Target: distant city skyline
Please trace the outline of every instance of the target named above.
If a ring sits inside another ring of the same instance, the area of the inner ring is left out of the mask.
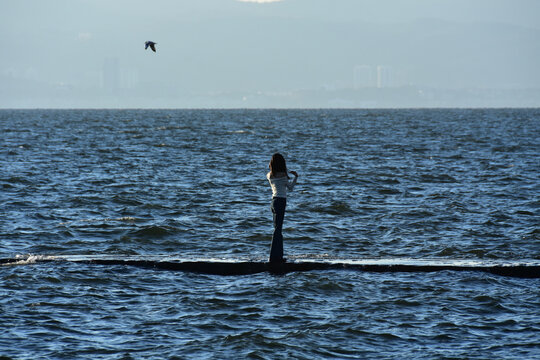
[[[307,90],[330,91],[414,87],[427,92],[431,89],[450,90],[482,89],[493,94],[503,91],[499,106],[520,102],[507,102],[508,92],[521,94],[523,90],[540,88],[540,2],[525,0],[455,0],[407,1],[344,0],[337,2],[326,0],[286,0],[274,2],[224,0],[188,0],[184,1],[160,0],[150,9],[140,3],[123,0],[113,2],[76,0],[22,1],[6,0],[0,15],[0,31],[10,42],[10,48],[0,59],[0,107],[131,106],[135,104],[143,107],[200,104],[205,96],[212,105],[216,94],[244,94],[240,98],[253,99],[252,94],[303,93]],[[144,43],[147,39],[159,43],[157,53],[144,51]],[[532,90],[526,103],[540,106],[540,101]],[[388,103],[382,97],[377,103]]]

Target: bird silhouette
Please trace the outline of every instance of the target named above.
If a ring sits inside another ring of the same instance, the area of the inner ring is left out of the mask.
[[[156,43],[151,41],[146,41],[145,44],[145,51],[149,46],[152,50],[152,51],[156,52],[156,51],[155,47]]]

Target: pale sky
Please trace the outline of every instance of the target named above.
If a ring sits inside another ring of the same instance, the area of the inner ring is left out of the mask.
[[[354,87],[353,70],[356,65],[376,66],[383,65],[393,70],[396,86],[409,85],[443,88],[540,88],[540,1],[534,0],[284,0],[280,1],[198,0],[1,0],[0,31],[3,43],[0,65],[0,92],[16,102],[17,97],[40,97],[50,86],[74,88],[80,97],[91,96],[107,87],[104,79],[108,62],[117,69],[117,86],[151,97],[170,93],[263,92],[326,88],[337,89]],[[146,39],[157,42],[157,53],[143,50]],[[0,100],[0,107],[10,107],[10,100]]]

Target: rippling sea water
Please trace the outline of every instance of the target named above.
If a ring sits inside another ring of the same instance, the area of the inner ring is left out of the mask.
[[[290,260],[306,258],[361,258],[540,259],[540,109],[444,109],[436,110],[0,110],[0,258],[26,254],[63,255],[140,255],[265,260],[268,255],[272,229],[269,188],[265,175],[271,154],[278,151],[286,156],[289,169],[299,171],[300,179],[289,199],[284,228],[285,254]],[[456,272],[391,274],[333,271],[224,277],[116,266],[93,266],[68,262],[0,267],[0,356],[16,359],[53,358],[285,358],[540,358],[540,279],[511,279],[483,273]]]

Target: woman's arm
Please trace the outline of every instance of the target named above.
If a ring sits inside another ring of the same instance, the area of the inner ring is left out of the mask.
[[[299,174],[295,171],[289,171],[290,173],[294,175],[294,179],[292,181],[288,182],[287,183],[287,187],[289,191],[292,191],[297,181],[298,175]]]

